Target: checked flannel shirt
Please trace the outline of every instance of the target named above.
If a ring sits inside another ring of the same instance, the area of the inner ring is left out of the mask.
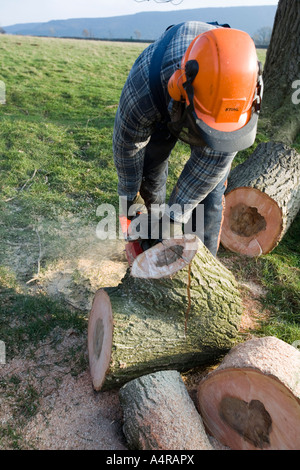
[[[156,41],[144,50],[133,65],[121,94],[119,105],[115,120],[113,143],[114,160],[118,176],[118,196],[125,196],[132,201],[140,189],[143,175],[143,165],[146,146],[157,124],[162,118],[155,104],[151,94],[149,82],[149,68],[152,55],[157,43]],[[184,205],[189,205],[189,211],[185,211],[183,219],[182,212],[174,215],[174,219],[179,221],[186,222],[190,216],[193,208],[207,196],[227,174],[236,153],[224,153],[215,151],[207,146],[203,147],[191,146],[191,152],[190,157],[183,169],[169,200],[169,204],[179,204],[183,210]],[[172,104],[176,104],[169,96],[167,90],[167,84],[174,71],[180,66],[181,60],[189,45],[196,36],[208,30],[215,28],[215,26],[196,21],[190,21],[183,24],[176,33],[169,44],[163,58],[161,70],[161,79],[166,101],[170,114],[172,114]]]

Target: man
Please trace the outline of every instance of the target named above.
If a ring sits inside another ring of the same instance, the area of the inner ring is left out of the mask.
[[[159,40],[147,47],[137,59],[130,72],[122,92],[115,122],[113,141],[114,160],[118,175],[118,194],[128,202],[123,208],[125,213],[134,204],[144,202],[150,216],[156,204],[165,204],[168,158],[179,137],[189,144],[191,149],[190,157],[183,169],[171,195],[168,205],[176,208],[167,214],[175,231],[192,218],[200,202],[204,207],[204,243],[215,257],[218,249],[221,227],[225,186],[232,162],[237,152],[252,145],[255,139],[258,116],[262,92],[261,72],[258,63],[254,43],[245,32],[201,22],[192,21],[168,28]],[[159,237],[166,238],[163,232]]]

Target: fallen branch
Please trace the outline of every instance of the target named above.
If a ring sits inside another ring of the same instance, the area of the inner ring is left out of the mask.
[[[35,229],[35,233],[37,234],[39,245],[39,256],[37,261],[37,265],[38,269],[37,268],[37,273],[33,278],[26,282],[26,284],[29,284],[34,281],[38,279],[40,272],[40,265],[42,257],[42,248],[41,241],[39,233],[37,229]]]
[[[23,191],[29,182],[33,180],[37,173],[38,169],[35,169],[33,174],[32,175],[23,185],[18,191],[18,193],[14,196],[10,198],[5,199],[4,202],[8,202],[16,198],[19,194],[19,193]]]

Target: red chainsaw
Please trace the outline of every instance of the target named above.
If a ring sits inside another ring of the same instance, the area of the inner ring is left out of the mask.
[[[125,216],[121,216],[119,217],[121,229],[125,240],[127,240],[127,242],[125,246],[125,251],[127,259],[129,266],[132,266],[132,264],[134,260],[139,254],[143,253],[144,250],[142,246],[142,240],[136,240],[128,241],[128,232],[131,221],[130,219],[129,219]]]

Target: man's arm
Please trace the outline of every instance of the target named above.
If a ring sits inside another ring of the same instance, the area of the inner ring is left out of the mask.
[[[207,147],[192,147],[191,155],[184,168],[170,197],[169,205],[178,204],[181,208],[181,212],[174,212],[174,219],[181,222],[186,223],[190,217],[193,209],[208,195],[225,176],[230,168],[236,153],[224,153],[215,151]],[[184,212],[184,205],[189,205],[188,210]]]
[[[119,179],[118,191],[119,195],[128,197],[129,199],[134,197],[140,189],[143,173],[143,168],[145,153],[145,149],[155,128],[156,123],[160,116],[158,111],[154,105],[148,83],[150,52],[152,45],[150,45],[141,55],[131,70],[122,91],[115,120],[113,142],[114,159]]]

